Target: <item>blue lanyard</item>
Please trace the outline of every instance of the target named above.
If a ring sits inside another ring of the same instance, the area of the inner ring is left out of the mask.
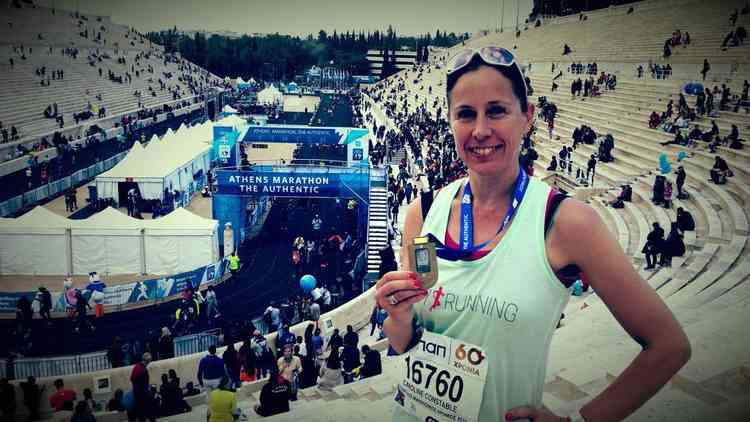
[[[461,199],[460,208],[460,213],[459,250],[465,253],[470,253],[479,250],[492,241],[494,237],[486,241],[479,245],[474,246],[473,241],[473,219],[472,202],[473,198],[469,181],[467,182]],[[512,199],[505,216],[496,234],[498,234],[503,231],[512,219],[525,195],[529,183],[529,177],[523,169],[519,169],[519,173],[516,181]]]

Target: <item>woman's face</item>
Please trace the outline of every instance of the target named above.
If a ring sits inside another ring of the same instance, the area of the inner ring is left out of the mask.
[[[494,174],[501,173],[517,164],[522,137],[529,130],[534,113],[533,107],[530,103],[526,112],[521,111],[519,101],[514,94],[511,80],[493,68],[486,66],[481,66],[476,70],[468,72],[460,77],[450,94],[450,105],[449,114],[451,127],[454,135],[458,155],[466,164],[469,169],[480,174]]]

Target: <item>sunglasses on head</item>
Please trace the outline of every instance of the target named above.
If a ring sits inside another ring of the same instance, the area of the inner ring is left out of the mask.
[[[515,66],[523,81],[523,76],[513,54],[508,50],[502,47],[494,46],[488,46],[472,49],[465,49],[459,52],[450,59],[447,63],[447,76],[463,68],[471,62],[474,57],[478,54],[482,61],[490,65],[508,67]],[[524,82],[524,91],[526,91],[526,86]]]

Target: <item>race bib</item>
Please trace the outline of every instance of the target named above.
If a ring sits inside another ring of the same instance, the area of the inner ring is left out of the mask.
[[[485,353],[480,347],[442,335],[424,331],[422,338],[418,344],[404,357],[402,369],[403,378],[397,387],[395,401],[406,412],[425,422],[462,421],[470,422],[477,421],[487,374],[487,361]]]

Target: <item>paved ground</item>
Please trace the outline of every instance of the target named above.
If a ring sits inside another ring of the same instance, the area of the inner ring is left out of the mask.
[[[320,98],[318,96],[314,96],[304,95],[300,97],[296,95],[284,95],[283,100],[284,100],[283,109],[284,111],[293,112],[304,112],[307,107],[307,112],[312,113],[317,107],[320,102]]]

